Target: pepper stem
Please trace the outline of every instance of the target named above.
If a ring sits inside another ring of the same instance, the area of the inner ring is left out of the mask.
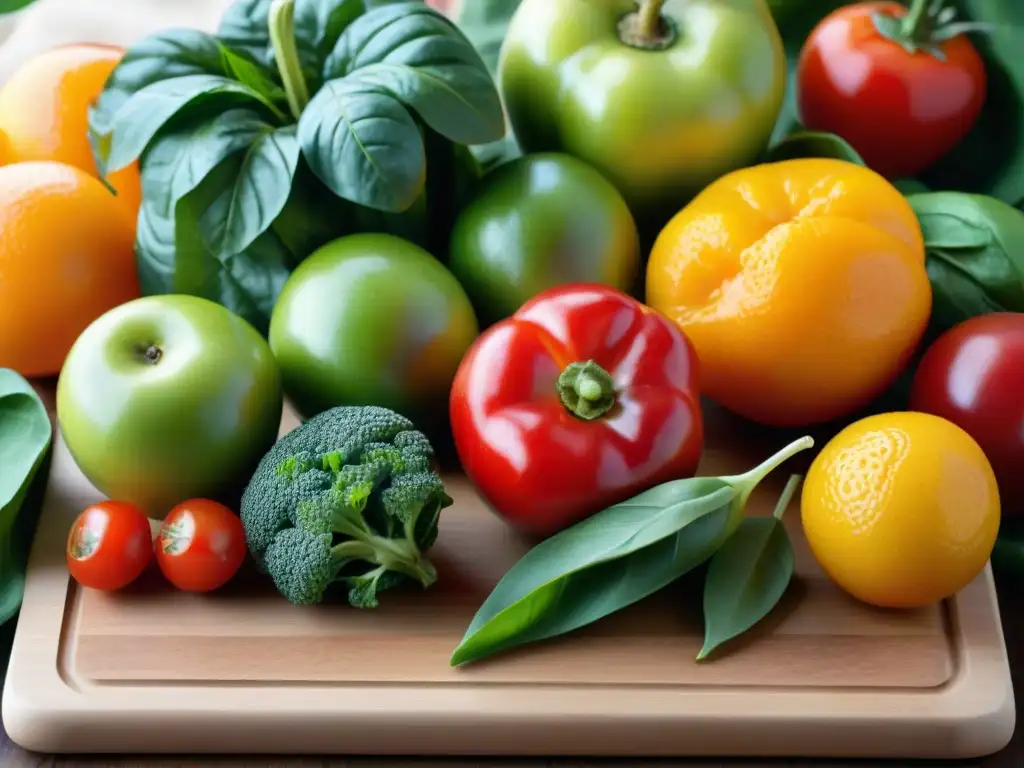
[[[582,362],[576,362],[569,364],[560,375],[556,383],[556,387],[562,402],[568,410],[576,416],[585,420],[593,420],[603,415],[613,407],[616,401],[616,394],[614,380],[608,372],[593,360]]]
[[[638,12],[638,19],[637,24],[638,32],[645,37],[652,40],[656,38],[660,35],[662,22],[661,11],[665,0],[640,0],[640,6]]]
[[[295,39],[294,20],[294,8],[295,0],[273,0],[269,10],[268,21],[269,35],[275,59],[291,112],[295,120],[298,120],[310,97],[302,71]]]

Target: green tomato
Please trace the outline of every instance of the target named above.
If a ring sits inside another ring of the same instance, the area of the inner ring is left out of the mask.
[[[499,83],[512,129],[524,152],[559,151],[577,156],[600,170],[622,191],[642,226],[661,226],[707,184],[729,171],[752,164],[768,144],[783,103],[786,84],[786,60],[781,37],[765,0],[666,0],[568,0],[523,0],[512,19],[499,58]]]
[[[620,192],[600,173],[582,161],[566,154],[537,154],[520,158],[498,167],[485,177],[478,196],[465,208],[456,223],[452,236],[449,266],[474,303],[479,318],[488,325],[511,315],[526,301],[546,289],[572,282],[598,282],[629,292],[636,287],[640,271],[639,238],[634,220]]]
[[[137,503],[154,519],[161,519],[178,503],[196,497],[217,497],[233,492],[246,483],[259,460],[277,439],[284,407],[281,376],[268,344],[250,324],[220,305],[191,295],[161,295],[141,298],[116,307],[93,322],[76,340],[61,371],[56,394],[57,416],[64,441],[81,471],[99,491],[112,499]]]
[[[298,266],[281,290],[270,321],[269,342],[282,371],[286,395],[304,418],[339,405],[381,405],[401,413],[424,427],[447,417],[447,398],[458,364],[478,333],[478,323],[468,296],[453,275],[436,258],[412,243],[388,234],[357,234],[339,238],[317,250]]]

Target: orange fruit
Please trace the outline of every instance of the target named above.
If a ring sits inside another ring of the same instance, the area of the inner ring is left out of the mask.
[[[847,416],[884,391],[906,366],[928,323],[932,298],[922,233],[913,209],[895,187],[874,171],[839,159],[794,159],[742,169],[724,176],[709,185],[665,226],[651,252],[646,275],[646,303],[675,321],[694,344],[700,359],[704,394],[729,409],[761,424],[789,427],[807,426]]]
[[[924,607],[956,594],[982,572],[993,550],[1000,523],[1000,502],[995,473],[979,445],[963,429],[938,416],[914,412],[878,414],[852,423],[836,435],[815,458],[804,480],[801,504],[802,526],[812,553],[827,575],[849,594],[879,607],[902,608]]]
[[[120,47],[96,44],[73,44],[56,47],[32,57],[20,66],[0,88],[0,130],[6,134],[10,148],[8,162],[51,160],[66,163],[98,177],[88,138],[88,108],[100,94],[108,77],[125,53]],[[137,163],[109,175],[108,182],[117,192],[117,198],[136,216],[141,198],[141,185]]]
[[[134,258],[134,219],[97,179],[72,166],[51,162],[23,162],[0,167],[0,367],[12,368],[27,377],[56,376],[75,339],[89,324],[107,310],[141,295]]]

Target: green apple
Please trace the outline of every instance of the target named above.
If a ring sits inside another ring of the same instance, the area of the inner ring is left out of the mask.
[[[277,439],[284,407],[281,374],[267,342],[250,324],[217,303],[184,294],[143,297],[116,307],[95,320],[76,340],[63,366],[57,386],[57,417],[63,440],[84,475],[109,498],[137,503],[154,519],[162,519],[175,504],[190,498],[223,496],[247,481],[257,463]]]

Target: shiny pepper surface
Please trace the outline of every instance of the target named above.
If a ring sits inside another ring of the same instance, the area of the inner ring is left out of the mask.
[[[457,371],[450,399],[451,426],[462,468],[492,509],[515,527],[536,535],[550,535],[586,517],[662,482],[694,475],[703,450],[703,421],[700,407],[698,362],[692,344],[670,321],[620,291],[599,284],[571,284],[544,291],[522,306],[513,316],[490,327],[470,348]]]
[[[646,277],[647,303],[676,322],[693,342],[701,360],[703,393],[745,418],[771,426],[805,426],[847,416],[884,391],[902,371],[923,335],[932,305],[922,233],[913,211],[901,193],[876,172],[852,163],[830,159],[798,159],[752,167],[728,174],[710,185],[668,223],[653,248]]]

